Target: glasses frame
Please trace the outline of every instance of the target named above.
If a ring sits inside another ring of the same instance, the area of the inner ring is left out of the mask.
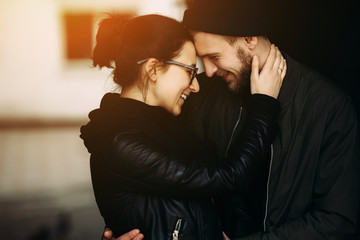
[[[193,81],[193,80],[197,75],[198,69],[200,68],[190,66],[176,61],[170,60],[160,60],[168,64],[170,64],[180,66],[185,68],[190,69],[192,70],[191,74],[190,83],[189,85],[191,85]],[[139,65],[149,60],[151,58],[147,58],[142,60],[137,61],[138,66]]]

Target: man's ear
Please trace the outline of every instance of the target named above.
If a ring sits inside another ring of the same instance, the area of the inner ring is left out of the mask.
[[[244,37],[244,39],[245,43],[249,50],[254,50],[256,46],[258,43],[258,37],[254,36],[250,37]]]
[[[158,69],[159,61],[155,58],[151,58],[146,62],[145,66],[145,70],[148,75],[150,80],[155,81],[157,80],[158,74]]]

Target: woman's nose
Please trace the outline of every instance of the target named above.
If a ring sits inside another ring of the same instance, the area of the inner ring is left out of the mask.
[[[192,80],[192,82],[189,86],[189,87],[191,91],[192,92],[196,93],[199,92],[200,88],[199,82],[198,81],[196,77]]]

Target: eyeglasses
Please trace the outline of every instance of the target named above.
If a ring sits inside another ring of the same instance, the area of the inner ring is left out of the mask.
[[[164,62],[168,64],[171,64],[179,66],[192,70],[190,74],[190,84],[188,85],[191,85],[193,80],[196,76],[198,71],[198,69],[197,67],[193,67],[176,61],[168,60],[161,60]],[[137,62],[139,65],[149,60],[151,58],[148,58],[138,61]]]

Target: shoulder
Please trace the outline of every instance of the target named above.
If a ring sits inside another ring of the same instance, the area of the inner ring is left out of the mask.
[[[327,122],[335,121],[341,121],[339,120],[344,119],[340,122],[344,125],[346,120],[349,124],[357,122],[357,119],[355,105],[352,97],[337,86],[335,82],[325,76],[314,70],[306,66],[303,66],[301,80],[299,84],[298,94],[303,95],[303,99],[307,106],[309,110],[316,110],[318,115],[322,114],[327,116]]]
[[[325,107],[330,107],[334,105],[346,103],[352,105],[350,96],[338,87],[333,80],[325,76],[312,68],[298,62],[297,67],[299,74],[299,83],[296,90],[298,98],[302,99],[313,106]]]
[[[296,117],[310,117],[313,121],[321,119],[329,123],[329,119],[333,119],[335,115],[340,116],[348,116],[350,121],[356,120],[355,106],[351,97],[337,86],[335,82],[312,68],[289,57],[287,57],[289,74],[285,83],[288,96],[287,97],[291,96],[290,105],[284,105],[286,106],[290,106],[289,111],[294,113]]]

